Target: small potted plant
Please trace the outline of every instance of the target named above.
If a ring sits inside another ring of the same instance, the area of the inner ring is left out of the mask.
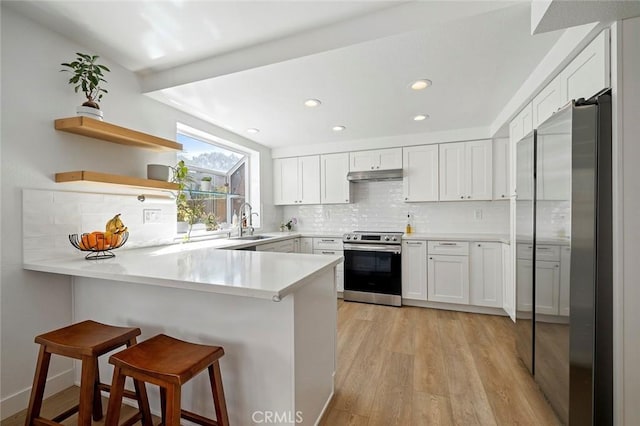
[[[200,190],[206,192],[211,191],[212,179],[212,177],[210,176],[205,176],[203,177],[202,177],[200,185]]]
[[[217,217],[210,213],[206,215],[205,214],[205,219],[204,221],[206,229],[206,231],[214,231],[218,229],[219,228],[218,223]]]
[[[193,216],[186,192],[188,186],[193,180],[189,174],[189,170],[182,159],[177,164],[175,168],[173,168],[173,175],[172,182],[179,184],[176,197],[177,213],[177,233],[188,233],[187,238],[189,237],[190,231],[193,224],[192,222]]]
[[[111,72],[106,66],[95,63],[99,56],[80,53],[76,53],[77,57],[74,61],[67,63],[62,63],[61,65],[68,68],[60,71],[71,72],[72,76],[69,80],[69,84],[75,85],[74,89],[76,93],[80,90],[83,92],[87,100],[79,107],[77,107],[77,114],[100,120],[103,120],[103,114],[98,103],[102,98],[104,94],[109,92],[100,85],[107,82],[104,78],[104,72]]]
[[[293,226],[297,224],[297,219],[294,217],[292,217],[289,221],[282,225],[281,228],[284,232],[285,228],[287,231],[291,231],[293,227]]]

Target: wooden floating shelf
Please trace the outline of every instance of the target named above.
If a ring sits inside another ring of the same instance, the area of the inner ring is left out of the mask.
[[[182,144],[166,139],[154,136],[101,121],[87,117],[81,116],[55,119],[55,129],[106,141],[120,144],[139,147],[159,151],[181,151],[183,148]]]
[[[68,182],[89,182],[111,184],[131,186],[136,187],[169,190],[178,190],[178,184],[170,182],[133,177],[118,175],[89,171],[73,171],[69,172],[56,173],[55,177],[55,181],[59,183]]]

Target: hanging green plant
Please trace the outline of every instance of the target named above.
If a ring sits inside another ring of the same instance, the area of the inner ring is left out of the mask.
[[[81,105],[97,109],[100,109],[99,102],[108,91],[100,85],[107,82],[104,78],[104,72],[110,72],[109,68],[95,62],[100,56],[80,53],[76,53],[77,57],[76,60],[69,63],[62,63],[61,65],[70,69],[62,69],[61,71],[73,73],[69,80],[69,84],[75,85],[74,89],[77,94],[81,90],[88,100]]]

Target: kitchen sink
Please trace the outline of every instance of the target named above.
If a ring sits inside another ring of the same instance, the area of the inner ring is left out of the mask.
[[[249,236],[238,237],[234,237],[230,239],[237,240],[261,240],[270,238],[274,238],[273,237],[261,235],[247,235]]]

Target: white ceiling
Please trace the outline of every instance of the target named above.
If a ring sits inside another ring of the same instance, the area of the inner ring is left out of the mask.
[[[76,2],[24,2],[12,7],[140,74],[143,85],[153,86],[150,96],[270,147],[274,147],[473,128],[488,128],[507,102],[561,35],[559,31],[531,36],[529,2],[332,2],[328,1],[288,2],[213,2],[169,1],[87,2],[79,9]],[[408,89],[409,83],[418,78],[430,78],[434,86],[419,92]],[[322,106],[312,109],[302,106],[306,98],[320,98]],[[101,16],[99,26],[86,25],[85,16]],[[428,114],[430,119],[417,123],[411,118],[418,113]],[[167,76],[181,84],[156,84]],[[330,129],[336,124],[348,127],[339,134]],[[259,134],[247,134],[247,128],[260,128]]]

